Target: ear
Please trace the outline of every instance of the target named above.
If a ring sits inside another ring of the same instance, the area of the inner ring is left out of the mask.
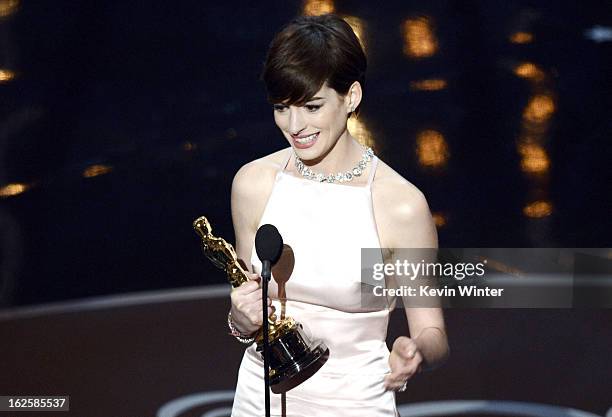
[[[344,100],[347,111],[347,113],[351,113],[355,111],[361,102],[362,98],[362,89],[360,83],[356,80],[351,86],[348,91],[346,95]]]

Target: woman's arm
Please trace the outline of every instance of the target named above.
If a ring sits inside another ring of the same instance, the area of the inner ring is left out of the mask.
[[[400,249],[421,248],[437,248],[437,232],[426,199],[420,191],[406,180],[387,183],[380,187],[379,194],[387,197],[384,205],[380,205],[380,228],[383,244],[392,250],[391,257],[387,262],[394,263],[399,260],[402,264],[407,257],[409,261],[419,262],[424,257],[431,256],[434,251],[422,251],[416,260],[416,251],[404,251]],[[435,368],[445,361],[449,354],[449,349],[442,309],[436,304],[430,304],[426,307],[414,305],[414,299],[405,295],[403,302],[408,324],[409,336],[402,336],[395,340],[389,360],[392,372],[386,379],[387,389],[399,389],[405,381],[421,370]],[[402,279],[403,277],[394,277],[399,283],[411,285],[418,289],[419,277],[412,281]]]
[[[268,199],[273,187],[276,173],[278,166],[274,162],[280,158],[285,158],[281,151],[271,155],[275,158],[270,161],[261,159],[250,162],[241,167],[234,177],[231,192],[231,212],[235,235],[235,248],[239,259],[243,261],[248,270],[252,272],[250,262],[256,232]]]
[[[264,191],[267,185],[266,180],[265,170],[255,161],[245,165],[238,171],[233,180],[231,194],[231,206],[232,218],[235,234],[235,249],[239,260],[247,270],[251,271],[251,255],[258,223],[265,207]],[[243,335],[250,335],[257,331],[262,325],[262,309],[261,300],[262,294],[256,273],[252,274],[249,281],[236,288],[232,288],[231,299],[231,319],[236,329]],[[268,316],[275,310],[268,298]]]
[[[413,306],[414,300],[404,295],[403,300],[410,334],[423,358],[422,369],[432,369],[442,364],[448,357],[449,349],[442,310],[439,305],[439,299],[428,297],[427,304],[431,307]],[[397,205],[394,215],[399,226],[392,238],[395,242],[394,248],[438,248],[437,232],[426,200],[423,194],[416,189],[404,194],[404,200]],[[407,253],[418,263],[423,257],[426,262],[430,261],[435,262],[434,251],[415,251]],[[417,282],[416,289],[420,285],[424,285],[425,281],[424,277],[417,277],[413,282]],[[414,259],[416,252],[421,252],[422,257]],[[394,257],[401,256],[401,251],[397,254],[394,250]],[[431,282],[432,286],[436,286],[436,282]]]
[[[250,256],[251,253],[259,217],[256,218],[258,209],[257,186],[256,177],[257,179],[258,170],[254,163],[252,162],[241,167],[234,177],[231,190],[231,211],[235,237],[235,247],[238,258],[244,263],[244,267],[251,271]]]

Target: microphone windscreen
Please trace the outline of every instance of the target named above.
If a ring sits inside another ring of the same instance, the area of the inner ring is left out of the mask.
[[[257,256],[261,261],[268,260],[273,264],[279,259],[283,248],[283,241],[281,236],[276,227],[270,224],[263,224],[257,231],[255,238],[255,244]]]

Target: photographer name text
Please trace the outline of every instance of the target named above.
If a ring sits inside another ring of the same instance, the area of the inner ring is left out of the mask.
[[[458,295],[464,297],[497,297],[502,296],[504,288],[496,288],[472,286],[460,286],[457,288],[449,288],[446,286],[443,288],[434,288],[425,285],[417,288],[406,286],[400,286],[396,288],[385,288],[382,286],[374,286],[372,291],[375,296],[381,296],[424,297],[455,297]]]

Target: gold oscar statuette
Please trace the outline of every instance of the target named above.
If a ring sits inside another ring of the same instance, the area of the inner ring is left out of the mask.
[[[310,341],[308,337],[304,332],[301,324],[289,317],[278,318],[273,314],[268,317],[269,329],[270,363],[270,385],[272,392],[278,394],[288,391],[303,382],[315,373],[328,359],[329,351],[326,345],[321,341]],[[234,247],[222,238],[214,236],[209,222],[206,217],[202,216],[193,221],[193,228],[201,239],[201,247],[205,256],[218,268],[224,270],[232,287],[238,287],[249,280],[249,275],[239,262]],[[263,357],[263,333],[261,327],[255,336],[258,350]]]

